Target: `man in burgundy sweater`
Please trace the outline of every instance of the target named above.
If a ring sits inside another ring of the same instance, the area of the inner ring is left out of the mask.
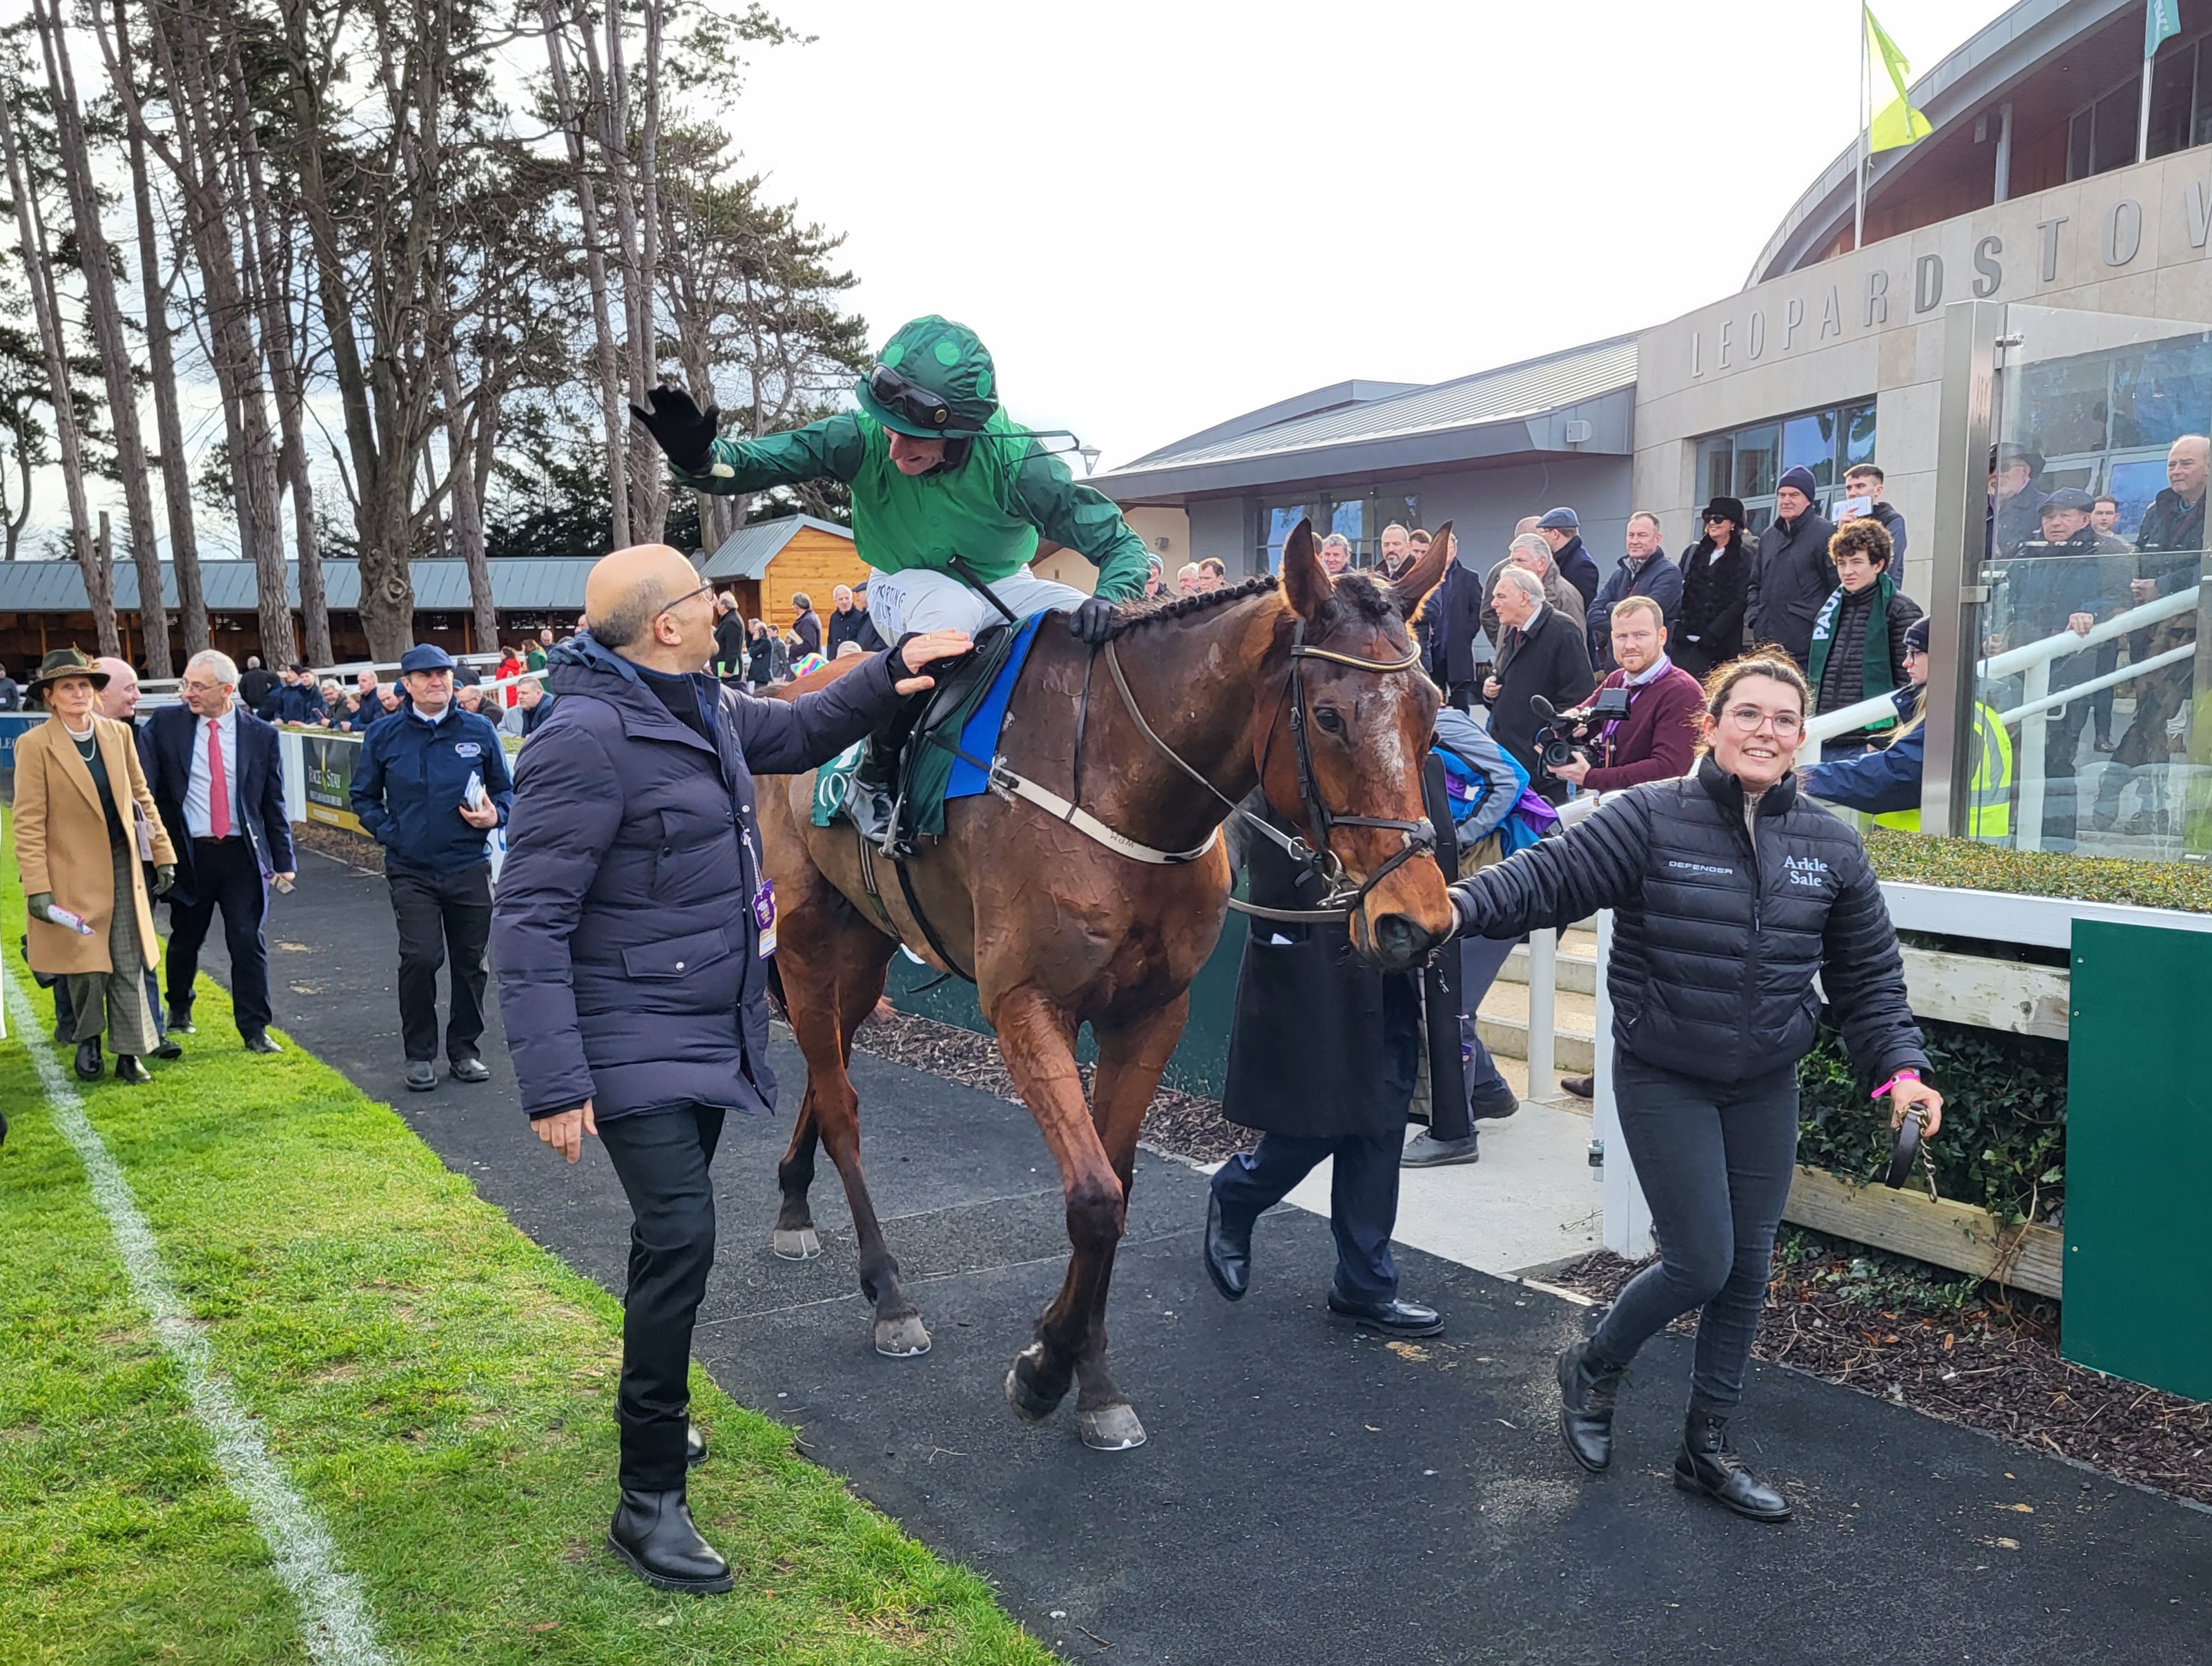
[[[1587,793],[1604,793],[1687,775],[1692,764],[1698,720],[1705,707],[1704,691],[1696,678],[1674,665],[1664,652],[1667,635],[1661,605],[1649,595],[1631,595],[1613,605],[1609,623],[1613,655],[1618,667],[1607,676],[1598,689],[1627,688],[1631,698],[1628,716],[1607,726],[1595,742],[1596,763],[1578,758],[1553,771]],[[1595,1087],[1591,1076],[1562,1078],[1561,1085],[1565,1091],[1588,1098]]]

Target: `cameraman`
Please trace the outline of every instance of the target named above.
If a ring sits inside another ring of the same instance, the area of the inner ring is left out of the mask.
[[[1534,739],[1542,725],[1531,706],[1532,698],[1541,697],[1560,710],[1577,705],[1589,694],[1595,682],[1581,626],[1546,602],[1542,580],[1522,567],[1508,566],[1498,574],[1493,604],[1500,625],[1496,671],[1485,684],[1485,695],[1492,707],[1491,735],[1528,772],[1537,793],[1557,804],[1566,797],[1567,784],[1540,769]]]
[[[1691,768],[1705,695],[1696,678],[1674,665],[1665,651],[1668,634],[1660,602],[1648,595],[1631,595],[1613,605],[1610,623],[1612,652],[1618,666],[1598,686],[1599,694],[1613,688],[1626,690],[1629,703],[1627,715],[1577,733],[1578,755],[1572,762],[1554,767],[1551,773],[1593,793],[1616,791],[1648,781],[1682,777]]]

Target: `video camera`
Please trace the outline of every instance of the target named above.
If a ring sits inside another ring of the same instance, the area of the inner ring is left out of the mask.
[[[1532,746],[1546,772],[1553,773],[1577,757],[1591,757],[1590,744],[1606,724],[1624,720],[1629,714],[1630,697],[1627,689],[1615,687],[1601,690],[1589,704],[1560,711],[1541,696],[1530,696],[1531,710],[1543,725],[1533,738]]]

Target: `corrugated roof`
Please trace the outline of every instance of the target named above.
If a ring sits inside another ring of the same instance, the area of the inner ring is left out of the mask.
[[[490,562],[495,606],[501,611],[580,611],[592,557],[502,558]],[[70,561],[39,560],[0,563],[0,611],[45,613],[84,611],[89,607],[78,568]],[[452,559],[422,559],[410,564],[418,611],[462,611],[471,605],[465,562]],[[208,560],[200,564],[204,595],[210,612],[252,612],[258,607],[258,585],[254,566],[241,560]],[[332,611],[357,611],[361,587],[357,563],[349,560],[331,560],[323,563],[327,605]],[[114,575],[116,605],[121,611],[137,611],[139,598],[136,565],[118,560]],[[178,605],[173,564],[162,562],[164,601],[173,611]],[[298,605],[297,563],[287,568],[289,600]]]
[[[1153,453],[1092,482],[1109,492],[1117,476],[1144,474],[1531,418],[1634,385],[1637,373],[1636,337],[1627,335],[1426,387],[1395,398],[1363,404],[1200,446]]]
[[[854,535],[849,528],[801,514],[762,521],[738,528],[718,547],[702,569],[703,577],[714,580],[759,580],[764,577],[771,562],[801,528],[811,528],[851,540]]]

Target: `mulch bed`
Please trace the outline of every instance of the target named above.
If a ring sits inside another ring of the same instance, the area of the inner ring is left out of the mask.
[[[2059,1358],[2057,1303],[1992,1286],[1939,1282],[1950,1275],[1922,1264],[1817,1234],[1784,1231],[1755,1351],[1758,1357],[1905,1404],[1943,1420],[1984,1431],[2182,1498],[2212,1505],[2212,1406],[2099,1374]],[[1643,1265],[1601,1250],[1549,1277],[1547,1282],[1608,1301]]]
[[[994,1037],[923,1018],[879,1007],[878,1016],[865,1024],[854,1040],[858,1049],[1018,1104],[1021,1099],[1002,1063]],[[1147,1146],[1168,1154],[1199,1162],[1217,1161],[1252,1146],[1255,1135],[1223,1120],[1217,1101],[1164,1087],[1157,1091],[1139,1136]],[[1091,1066],[1081,1066],[1086,1093],[1091,1086]]]
[[[361,872],[381,875],[384,870],[382,845],[372,839],[317,823],[296,822],[292,824],[294,843],[339,861]]]

